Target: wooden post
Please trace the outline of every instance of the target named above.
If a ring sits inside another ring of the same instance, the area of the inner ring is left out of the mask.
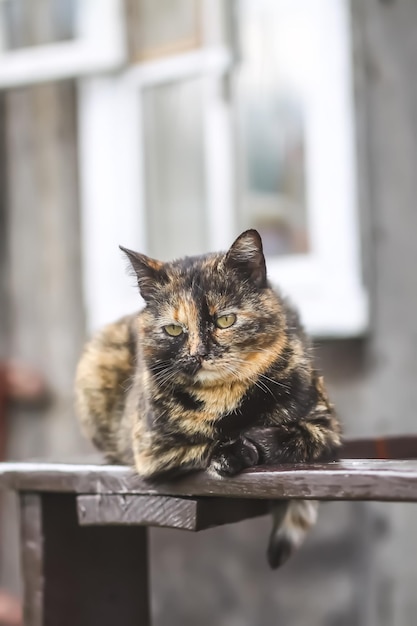
[[[23,493],[20,497],[23,574],[25,591],[24,626],[95,626],[113,626],[118,623],[127,626],[149,626],[147,529],[139,527],[80,527],[77,522],[75,497],[71,495]]]

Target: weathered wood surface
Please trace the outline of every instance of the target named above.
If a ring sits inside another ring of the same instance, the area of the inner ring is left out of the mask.
[[[370,500],[393,501],[417,501],[417,460],[345,460],[337,463],[288,465],[277,467],[258,467],[227,479],[220,479],[205,473],[199,473],[168,483],[152,484],[144,481],[128,468],[123,466],[78,465],[37,463],[0,463],[0,486],[22,491],[105,494],[128,494],[190,496],[210,496],[263,499],[298,498],[326,500]]]
[[[138,525],[175,528],[193,531],[198,531],[263,515],[268,512],[268,502],[248,499],[194,498],[183,498],[164,496],[123,495],[78,495],[77,500],[78,520],[81,526],[100,525]]]
[[[118,623],[127,626],[149,626],[147,540],[146,528],[110,527],[89,528],[79,526],[76,515],[76,504],[74,495],[42,494],[21,494],[21,528],[24,587],[24,626],[91,626],[95,624],[102,626],[113,626]]]
[[[21,555],[22,575],[24,579],[24,585],[25,595],[24,618],[25,624],[32,626],[42,626],[43,622],[43,567],[42,558],[43,536],[42,512],[41,510],[40,497],[36,494],[22,494],[20,505],[21,551]]]

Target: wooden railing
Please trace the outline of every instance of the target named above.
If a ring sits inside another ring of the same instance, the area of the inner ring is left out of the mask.
[[[417,436],[347,441],[343,451],[344,459],[334,463],[253,468],[229,479],[219,479],[204,473],[190,475],[177,481],[155,485],[144,482],[127,467],[54,463],[0,463],[0,486],[16,490],[19,494],[21,514],[21,553],[23,570],[25,626],[145,626],[149,624],[147,526],[159,526],[196,531],[266,514],[269,499],[369,500],[417,502]]]

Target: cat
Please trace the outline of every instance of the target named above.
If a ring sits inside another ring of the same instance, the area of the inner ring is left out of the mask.
[[[205,469],[222,477],[231,476],[246,468],[262,464],[315,461],[335,458],[340,444],[340,425],[312,359],[310,344],[293,307],[268,281],[261,236],[252,229],[241,234],[227,252],[185,258],[165,263],[121,247],[128,258],[146,307],[142,310],[107,326],[87,344],[78,366],[76,378],[76,402],[78,415],[85,433],[110,461],[132,465],[146,479],[168,479],[184,472]],[[301,542],[316,518],[317,503],[306,501],[287,501],[274,504],[274,523],[268,550],[268,559],[272,568],[281,565]]]

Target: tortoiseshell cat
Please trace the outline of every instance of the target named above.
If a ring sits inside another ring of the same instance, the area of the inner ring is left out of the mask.
[[[268,283],[261,239],[254,229],[241,234],[227,252],[180,259],[169,263],[163,263],[123,248],[130,261],[146,306],[139,314],[126,317],[108,326],[88,343],[78,367],[76,383],[77,409],[85,432],[110,461],[131,464],[145,478],[167,478],[185,471],[207,469],[221,476],[232,475],[251,465],[333,459],[340,442],[340,428],[322,382],[313,365],[309,345],[296,313],[282,296]],[[301,542],[316,517],[316,502],[292,501],[276,504],[268,555],[272,568],[280,565]]]

